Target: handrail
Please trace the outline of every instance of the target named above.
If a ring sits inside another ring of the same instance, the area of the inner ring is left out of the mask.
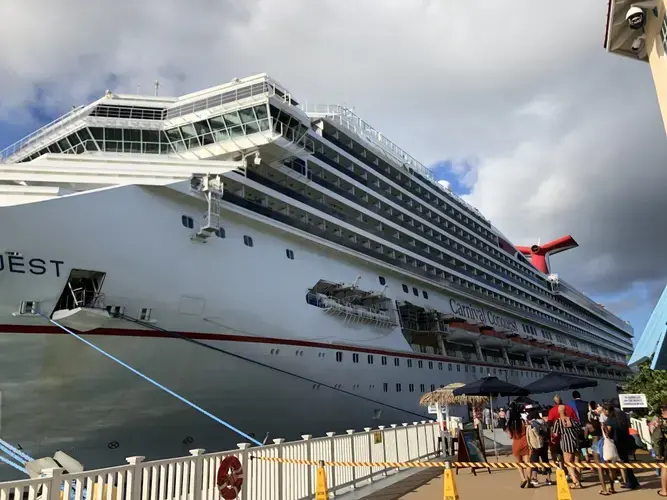
[[[27,145],[38,136],[48,129],[58,124],[64,125],[62,122],[84,108],[87,105],[80,105],[72,109],[67,113],[49,123],[5,148],[0,153],[0,162],[4,162],[11,156]],[[62,127],[57,127],[52,130],[56,130]]]

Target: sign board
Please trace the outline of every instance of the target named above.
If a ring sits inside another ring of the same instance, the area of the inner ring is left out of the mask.
[[[373,440],[374,444],[381,444],[383,440],[383,436],[381,432],[377,432],[373,433]]]
[[[479,429],[475,428],[463,429],[458,431],[458,453],[457,462],[474,462],[483,463],[487,461]],[[490,474],[490,468],[483,466],[479,467],[473,467],[472,472],[476,475],[476,469],[481,468],[487,468]],[[456,469],[458,474],[458,466]]]
[[[647,399],[645,394],[619,394],[619,401],[621,409],[639,409],[648,408]]]
[[[437,409],[435,404],[433,405],[429,405],[428,408],[428,414],[437,414]]]

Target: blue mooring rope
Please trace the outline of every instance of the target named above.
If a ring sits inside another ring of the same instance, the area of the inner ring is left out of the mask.
[[[1,455],[0,456],[0,460],[8,465],[9,465],[23,473],[27,474],[27,470],[19,464],[16,463],[11,460],[8,459]]]
[[[21,450],[15,447],[6,441],[0,438],[0,445],[10,449],[12,452],[20,456],[23,459],[20,461],[34,461],[35,459],[27,454]]]
[[[80,341],[91,347],[103,355],[127,369],[186,404],[243,437],[259,447],[263,444],[227,422],[221,419],[186,399],[170,389],[166,387],[105,351],[52,319],[40,313],[38,313],[48,321]]]

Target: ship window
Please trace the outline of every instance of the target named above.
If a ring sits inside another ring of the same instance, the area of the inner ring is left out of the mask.
[[[472,366],[472,373],[475,373],[476,371],[476,367],[474,366]]]
[[[386,356],[382,356],[381,359],[381,364],[383,365],[387,365],[387,358]]]
[[[410,359],[407,360],[407,365],[408,367],[412,367],[412,360]]]
[[[418,293],[417,287],[416,289],[414,286],[412,290],[414,295],[417,296],[419,295],[419,291]]]
[[[428,299],[428,293],[426,291],[422,291],[422,295],[424,299]]]
[[[423,394],[425,391],[425,384],[420,384],[420,390]]]
[[[400,359],[398,358],[394,358],[394,365],[398,367],[399,365],[400,367]]]
[[[433,369],[433,362],[431,361],[428,362],[428,367],[429,369]]]
[[[140,311],[139,316],[139,320],[142,321],[149,321],[150,319],[152,310],[148,308],[142,308]]]
[[[182,215],[182,225],[187,228],[191,229],[194,227],[194,223],[192,218],[188,216],[184,215]]]
[[[430,388],[432,393],[433,390],[434,392],[435,390],[435,384],[431,384]]]
[[[439,370],[443,370],[443,363],[439,362],[438,364],[438,368]]]
[[[294,252],[290,249],[286,249],[286,257],[291,260],[294,260]]]
[[[405,293],[409,293],[409,290],[407,285],[403,284],[402,283],[402,288]]]
[[[414,392],[414,384],[409,384],[409,392]]]
[[[225,229],[221,227],[215,230],[215,235],[220,238],[225,238],[226,236]]]
[[[458,364],[456,365],[457,371],[458,372],[462,371],[461,370],[460,364]]]
[[[469,371],[469,369],[468,365],[465,365],[464,367],[464,371],[467,372]]]
[[[396,392],[401,392],[402,390],[401,383],[397,383],[396,386]]]
[[[388,383],[384,382],[386,383],[383,383],[383,390],[384,392],[388,392]]]
[[[336,353],[336,361],[338,362],[342,362],[343,357],[343,353],[339,351],[337,352]]]
[[[249,235],[244,235],[243,240],[245,245],[249,247],[253,247],[254,244],[253,241],[252,237],[248,236]]]
[[[386,283],[386,281],[384,277],[380,276],[377,278],[379,278],[379,282],[381,285],[385,285]]]
[[[418,368],[423,368],[423,362],[424,361],[420,360],[418,362]]]
[[[448,363],[448,371],[452,371],[453,367],[452,368],[452,363]]]
[[[368,355],[367,358],[368,364],[373,364],[374,362],[374,356],[372,355]]]
[[[353,353],[352,357],[353,363],[358,363],[359,361],[359,354],[357,353]]]

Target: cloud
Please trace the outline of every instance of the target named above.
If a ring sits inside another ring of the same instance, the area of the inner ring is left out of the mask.
[[[660,264],[667,234],[659,229],[667,203],[661,191],[667,183],[667,169],[663,167],[667,148],[648,65],[606,54],[602,46],[607,0],[548,2],[544,0],[516,0],[509,11],[502,2],[434,0],[318,0],[249,0],[135,1],[63,0],[57,3],[25,0],[0,3],[0,17],[13,20],[0,31],[0,45],[12,49],[0,51],[0,120],[31,120],[28,104],[37,104],[48,113],[101,96],[105,89],[134,93],[137,87],[150,94],[155,78],[161,81],[161,94],[185,93],[257,72],[267,72],[286,85],[300,102],[343,102],[425,164],[440,164],[454,190],[463,194],[518,245],[571,233],[582,247],[560,255],[551,262],[564,277],[592,293],[612,293],[628,289],[635,282],[667,278],[667,268]]]

